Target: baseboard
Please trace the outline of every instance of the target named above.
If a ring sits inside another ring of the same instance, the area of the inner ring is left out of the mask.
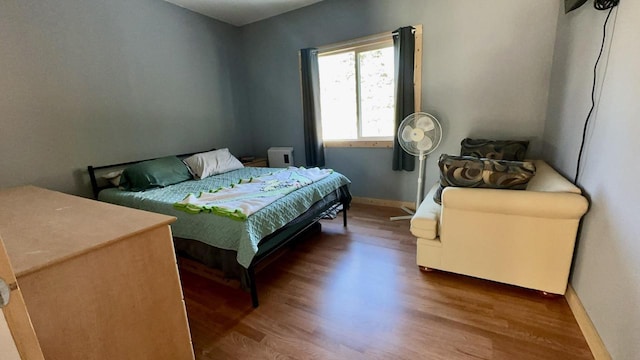
[[[352,203],[359,204],[374,205],[379,206],[390,207],[394,207],[399,208],[403,206],[413,210],[415,209],[415,203],[395,200],[379,199],[374,198],[356,197],[352,197]]]
[[[584,336],[593,355],[596,360],[611,360],[612,358],[605,346],[594,325],[588,315],[584,307],[572,286],[569,285],[565,294],[566,300]]]

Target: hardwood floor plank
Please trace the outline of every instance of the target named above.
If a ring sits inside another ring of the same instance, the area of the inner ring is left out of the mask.
[[[486,359],[589,359],[593,358],[564,297],[547,298],[535,291],[445,272],[421,272],[415,264],[416,239],[409,233],[409,221],[389,222],[388,217],[402,214],[399,209],[354,204],[349,212],[349,227],[343,228],[341,218],[322,222],[322,232],[311,235],[288,250],[257,274],[260,304],[256,310],[251,307],[248,294],[239,289],[238,283],[225,281],[200,265],[181,260],[180,267],[188,315],[197,359]]]

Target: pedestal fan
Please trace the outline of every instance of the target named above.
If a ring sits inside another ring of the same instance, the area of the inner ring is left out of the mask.
[[[423,185],[424,173],[424,167],[426,156],[434,151],[440,144],[442,137],[442,129],[440,123],[433,115],[422,112],[416,112],[405,117],[398,128],[397,136],[399,144],[408,154],[419,157],[419,165],[416,204],[416,211],[423,200],[424,183]],[[390,221],[412,219],[414,212],[402,206],[402,209],[412,215],[390,217]]]

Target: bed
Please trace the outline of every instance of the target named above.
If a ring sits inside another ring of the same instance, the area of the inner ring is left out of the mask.
[[[351,199],[348,187],[350,181],[344,175],[334,172],[319,180],[289,193],[242,219],[207,212],[189,213],[175,205],[189,194],[199,194],[239,183],[241,179],[251,179],[279,172],[284,169],[244,167],[201,179],[188,180],[167,186],[148,189],[144,191],[124,191],[105,180],[101,177],[114,169],[120,169],[149,160],[100,166],[89,166],[88,171],[95,199],[123,206],[174,216],[178,219],[172,225],[176,251],[181,255],[222,271],[225,278],[237,278],[244,289],[250,291],[253,307],[259,305],[255,275],[256,266],[304,232],[312,228],[328,212],[341,206],[343,214],[343,225],[347,227],[347,212]],[[185,154],[176,156],[182,160],[194,154]]]

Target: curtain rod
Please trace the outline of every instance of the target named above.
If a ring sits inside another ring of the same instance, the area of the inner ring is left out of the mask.
[[[395,37],[398,33],[397,30],[385,32],[358,38],[340,42],[333,43],[317,47],[317,52],[329,52],[337,50],[341,50],[346,49],[350,47],[354,47],[368,44],[369,43],[373,43],[389,39],[390,41],[394,35]],[[416,33],[416,27],[414,24],[412,31]]]
[[[341,50],[346,48],[359,46],[377,42],[384,40],[391,40],[393,33],[391,32],[382,33],[373,35],[349,40],[330,44],[322,46],[317,47],[318,52],[330,52],[336,50]]]

